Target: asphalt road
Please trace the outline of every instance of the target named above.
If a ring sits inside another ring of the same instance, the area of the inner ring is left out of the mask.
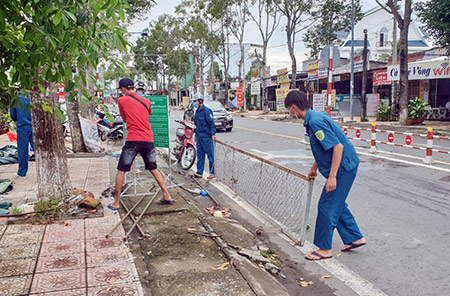
[[[368,151],[369,143],[354,142],[361,161],[357,178],[347,201],[369,245],[348,256],[342,256],[339,261],[389,295],[436,295],[447,294],[450,288],[448,277],[450,273],[450,253],[446,250],[450,243],[450,155],[438,155],[438,162],[430,166],[422,164],[424,151],[393,147],[388,148],[380,147],[384,151],[372,156]],[[221,132],[217,134],[219,139],[237,147],[303,173],[307,174],[313,161],[309,146],[301,142],[305,132],[303,126],[298,123],[267,121],[234,117],[235,127],[231,133]],[[324,177],[319,177],[315,184],[310,224],[314,225],[318,198],[325,182]],[[171,134],[174,135],[177,125],[173,120],[182,118],[182,111],[171,111]],[[334,254],[338,254],[342,244],[336,231],[333,246]],[[450,150],[450,142],[439,141],[440,149]],[[309,231],[307,238],[311,242],[313,232]],[[425,141],[416,143],[424,145]]]

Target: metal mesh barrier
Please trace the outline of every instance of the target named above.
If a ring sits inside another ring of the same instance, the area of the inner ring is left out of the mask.
[[[217,178],[232,189],[244,199],[251,203],[260,211],[269,216],[291,235],[303,244],[311,199],[313,181],[309,181],[307,176],[227,144],[220,141],[216,141],[215,150],[215,168]]]

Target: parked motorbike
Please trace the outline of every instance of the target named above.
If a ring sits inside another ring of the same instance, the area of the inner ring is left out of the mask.
[[[182,121],[176,120],[174,121],[184,126],[176,129],[176,146],[173,148],[172,153],[176,158],[181,165],[184,170],[190,169],[194,163],[196,159],[196,145],[193,138],[195,128],[195,124],[191,121]]]
[[[113,123],[108,122],[106,118],[106,114],[103,112],[97,112],[98,118],[96,122],[98,130],[99,138],[103,141],[110,139],[112,140],[123,139],[123,121],[119,114],[111,113],[114,119]]]

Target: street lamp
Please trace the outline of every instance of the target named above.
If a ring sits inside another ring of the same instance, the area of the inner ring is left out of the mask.
[[[352,0],[352,15],[351,38],[351,68],[350,89],[350,121],[354,122],[353,115],[353,106],[354,86],[354,16],[355,12],[354,5],[354,0]]]

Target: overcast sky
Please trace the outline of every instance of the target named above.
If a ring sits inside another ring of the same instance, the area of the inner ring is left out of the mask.
[[[278,69],[285,67],[290,67],[290,59],[286,44],[286,35],[283,29],[283,20],[269,43],[268,58],[268,63],[271,67],[271,72],[274,73]],[[132,23],[128,28],[129,31],[135,31],[139,32],[148,27],[149,21],[156,20],[161,14],[175,14],[174,9],[182,0],[157,0],[157,5],[148,13],[148,18],[144,21]],[[260,34],[255,24],[251,22],[246,24],[246,29],[243,42],[261,44],[261,39]],[[298,67],[301,66],[301,62],[307,59],[308,50],[304,47],[302,41],[295,44],[295,53],[298,63]],[[378,5],[374,0],[361,0],[362,7],[363,12],[368,10]],[[302,36],[299,34],[296,38],[297,40],[301,40]],[[355,38],[357,38],[359,34],[355,31]],[[232,65],[236,63],[236,61],[232,61]],[[235,42],[237,41],[232,39],[231,42]],[[235,55],[237,59],[240,55]]]

